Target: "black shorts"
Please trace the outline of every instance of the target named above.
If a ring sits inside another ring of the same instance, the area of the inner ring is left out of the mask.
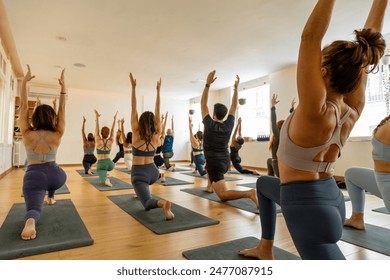
[[[207,173],[211,183],[216,182],[217,182],[224,179],[224,174],[229,170],[230,164],[230,157],[216,158],[210,157],[212,158],[206,158],[206,165],[205,169],[207,170]]]

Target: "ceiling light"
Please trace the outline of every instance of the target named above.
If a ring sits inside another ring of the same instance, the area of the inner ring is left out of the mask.
[[[59,41],[60,41],[64,42],[67,41],[67,38],[63,36],[58,36],[55,38]]]
[[[87,66],[85,64],[79,63],[75,63],[73,64],[75,67],[84,68]]]

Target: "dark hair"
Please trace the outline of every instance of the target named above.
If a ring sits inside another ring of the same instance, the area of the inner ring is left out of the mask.
[[[364,29],[360,30],[355,30],[356,40],[354,41],[335,41],[331,44],[322,50],[322,67],[326,67],[329,77],[330,87],[341,94],[345,94],[353,91],[359,84],[359,83],[363,69],[370,65],[374,66],[369,72],[373,71],[379,62],[385,51],[386,45],[381,33],[370,29]]]
[[[374,133],[376,132],[378,128],[385,124],[390,118],[390,115],[388,115],[388,116],[381,120],[381,121],[374,130],[373,133]]]
[[[104,139],[109,137],[110,131],[110,129],[106,126],[105,126],[101,128],[101,135],[103,139],[104,137]]]
[[[141,115],[139,119],[139,131],[140,137],[141,139],[146,141],[146,143],[150,143],[152,140],[152,138],[157,131],[157,125],[155,116],[152,112],[148,111],[144,111]]]
[[[197,133],[195,134],[198,140],[202,141],[203,139],[203,132],[201,131],[197,131],[199,132],[195,132]]]
[[[88,133],[87,138],[88,141],[95,141],[94,135],[92,133]]]
[[[244,143],[244,141],[243,137],[239,137],[241,136],[237,137],[236,141],[241,147]]]
[[[217,119],[220,120],[224,119],[224,118],[228,112],[228,111],[227,107],[224,104],[218,103],[217,102],[214,106],[214,113]]]
[[[44,130],[56,132],[57,121],[57,117],[56,113],[52,107],[48,105],[44,104],[37,106],[32,115],[32,119],[31,123],[34,130]]]
[[[126,143],[131,144],[132,144],[132,132],[128,132],[126,136]]]

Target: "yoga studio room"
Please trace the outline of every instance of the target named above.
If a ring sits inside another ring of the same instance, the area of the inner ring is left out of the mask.
[[[119,0],[0,0],[0,260],[25,261],[29,260],[152,261],[222,261],[260,266],[259,260],[269,260],[266,266],[308,260],[390,261],[390,64],[390,14],[386,0],[199,0],[195,1]],[[261,275],[270,275],[270,270],[264,269]]]

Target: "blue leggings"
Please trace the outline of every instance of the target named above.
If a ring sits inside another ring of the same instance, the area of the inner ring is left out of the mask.
[[[111,159],[107,158],[108,159],[102,159],[98,160],[97,165],[97,171],[96,171],[100,179],[101,183],[103,183],[104,184],[107,178],[107,171],[110,171],[114,169],[115,165],[113,161]]]
[[[296,247],[302,259],[307,260],[340,260],[345,258],[336,243],[340,240],[342,232],[345,216],[345,205],[344,198],[334,179],[330,178],[304,182],[296,182],[280,185],[280,181],[278,177],[262,176],[256,182],[262,231],[262,238],[270,240],[274,240],[276,220],[276,203],[280,204],[289,231]]]
[[[206,174],[208,174],[207,173],[204,168],[205,162],[205,158],[204,154],[199,154],[194,156],[193,155],[193,160],[195,164],[196,167],[195,167],[199,174],[202,176]],[[196,152],[196,149],[194,149],[194,152]]]
[[[149,186],[157,181],[160,175],[159,171],[154,163],[143,165],[132,165],[131,176],[131,182],[133,186],[136,193],[145,209],[146,210],[157,208],[157,204],[158,200],[152,198],[150,191]]]
[[[25,201],[27,211],[25,216],[25,220],[33,218],[37,223],[40,217],[42,206],[46,192],[48,192],[48,197],[53,198],[55,191],[64,185],[67,177],[65,172],[54,162],[48,162],[46,163],[29,165],[25,174],[23,181],[23,194]]]
[[[345,182],[347,187],[348,193],[351,199],[353,213],[354,212],[364,213],[365,195],[365,190],[376,196],[383,199],[385,205],[388,210],[390,210],[390,173],[376,172],[372,169],[360,167],[352,167],[347,169],[345,173]]]

